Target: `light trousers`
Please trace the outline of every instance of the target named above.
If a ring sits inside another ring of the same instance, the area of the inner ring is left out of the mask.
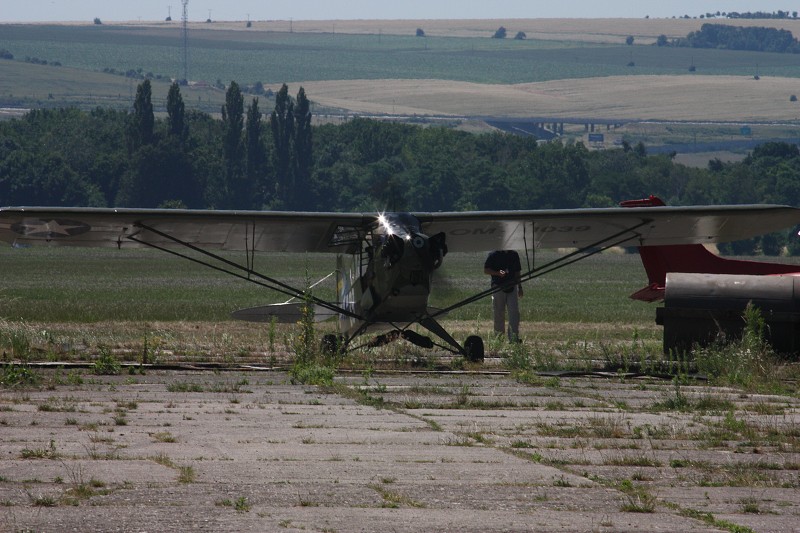
[[[519,325],[520,321],[519,302],[517,287],[515,286],[513,291],[509,292],[500,291],[493,294],[492,299],[494,322],[494,332],[501,335],[506,333],[505,322],[506,309],[508,309],[508,330],[507,332],[509,341],[516,341],[519,337]]]

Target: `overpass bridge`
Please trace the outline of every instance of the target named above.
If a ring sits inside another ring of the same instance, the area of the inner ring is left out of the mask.
[[[472,120],[481,120],[494,127],[512,133],[535,136],[540,139],[550,140],[563,134],[565,124],[576,125],[582,125],[588,134],[603,129],[607,131],[621,127],[630,122],[641,122],[640,120],[570,117],[499,117],[485,116],[483,117],[468,117]]]

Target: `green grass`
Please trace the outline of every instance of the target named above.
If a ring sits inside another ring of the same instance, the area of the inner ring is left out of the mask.
[[[92,323],[106,320],[137,321],[227,320],[235,308],[285,301],[285,296],[158,251],[55,248],[16,249],[2,246],[0,253],[3,275],[0,281],[0,318],[11,321]],[[522,319],[527,321],[640,324],[645,327],[653,321],[654,307],[629,300],[627,296],[647,282],[637,255],[605,254],[534,280],[521,301]],[[431,301],[432,306],[443,306],[488,288],[488,279],[482,272],[483,254],[453,254],[447,256],[441,271],[437,271]],[[331,273],[336,263],[333,254],[269,254],[256,257],[256,269],[299,287],[304,286],[306,268],[312,281]],[[490,302],[486,299],[451,313],[446,319],[474,321],[490,321]],[[315,295],[335,299],[333,278],[315,288]],[[555,256],[550,252],[537,252],[536,264]],[[243,254],[227,256],[245,262]]]
[[[688,68],[693,62],[698,73],[752,75],[757,65],[761,75],[800,76],[800,68],[789,54],[782,54],[645,46],[588,45],[584,43],[528,40],[524,41],[451,37],[430,37],[420,39],[413,36],[262,32],[255,38],[248,32],[224,32],[196,30],[192,32],[190,77],[209,81],[234,79],[243,83],[338,79],[433,78],[494,83],[518,83],[567,78],[633,74],[688,74]],[[121,27],[108,28],[49,26],[4,26],[0,47],[9,49],[19,59],[30,57],[60,62],[65,66],[98,71],[109,68],[120,70],[137,69],[173,77],[181,71],[181,34],[179,28],[150,29],[145,31]],[[637,66],[633,69],[627,66],[632,59]]]
[[[285,300],[287,297],[157,251],[49,248],[16,249],[3,247],[0,252],[4,266],[4,278],[0,283],[0,299],[3,317],[14,320],[74,322],[94,322],[106,320],[227,320],[230,312],[238,307]],[[299,255],[272,254],[258,257],[256,267],[270,273],[278,272],[288,282],[303,287],[305,274],[305,263],[309,264],[311,275],[321,278],[335,268],[335,256],[328,256],[326,261]],[[244,255],[230,257],[244,261]]]
[[[120,109],[128,109],[133,101],[139,80],[94,71],[64,66],[60,67],[39,65],[17,61],[0,60],[0,103],[5,106],[16,107],[75,107],[83,109],[93,109],[99,106]],[[224,92],[210,87],[183,87],[181,91],[187,107],[211,113],[219,112],[220,107],[224,102]],[[156,111],[165,111],[169,84],[167,80],[153,80],[153,101]]]
[[[577,63],[560,64],[564,58],[544,59],[529,54],[544,50],[582,49],[584,45],[531,40],[524,41],[442,37],[417,38],[413,36],[336,34],[261,32],[256,39],[250,32],[225,32],[193,30],[190,43],[190,79],[211,81],[235,79],[241,83],[336,79],[428,78],[458,79],[491,83],[510,83],[566,77],[553,71],[580,75],[580,70],[597,71],[589,56]],[[121,27],[108,28],[43,26],[5,26],[0,41],[0,48],[6,48],[18,59],[29,57],[59,62],[64,66],[94,71],[110,68],[123,71],[140,68],[158,75],[175,76],[182,72],[181,35],[179,28],[151,29],[144,36],[142,31]],[[621,74],[628,59],[628,51],[617,62]],[[531,60],[542,63],[541,68],[530,69]]]
[[[238,308],[285,301],[288,297],[158,251],[62,248],[18,248],[2,247],[0,255],[5,272],[0,280],[0,350],[6,350],[5,358],[13,358],[2,340],[4,332],[18,332],[26,337],[37,359],[58,360],[114,355],[121,362],[141,362],[145,349],[157,350],[147,361],[191,360],[233,363],[268,349],[267,356],[281,358],[292,352],[297,333],[297,324],[280,324],[276,327],[232,321],[229,312]],[[604,353],[624,353],[637,362],[648,354],[660,354],[661,330],[654,322],[655,306],[629,300],[628,295],[645,284],[645,275],[637,255],[602,254],[531,282],[521,302],[522,334],[526,341],[518,369],[560,368],[565,359],[583,361],[602,359]],[[489,280],[483,273],[484,254],[450,253],[436,274],[430,305],[442,308],[486,289]],[[318,280],[331,273],[336,260],[333,254],[271,254],[256,256],[256,269],[299,288],[305,286],[307,279]],[[458,340],[475,333],[489,340],[491,328],[491,304],[488,298],[451,312],[441,322]],[[318,296],[336,301],[334,278],[313,289]],[[167,387],[170,392],[191,392],[205,389],[199,384],[176,383]],[[504,354],[515,347],[503,342],[488,342],[490,352]],[[315,325],[317,337],[336,330],[335,320]],[[407,360],[407,349],[389,347],[387,357]],[[537,252],[535,265],[555,257],[554,252]],[[229,258],[244,262],[243,254],[229,254]]]
[[[525,296],[519,301],[523,321],[639,324],[644,325],[651,323],[655,312],[653,306],[630,300],[628,295],[646,285],[646,276],[637,254],[631,255],[602,254],[535,279],[526,285]],[[482,274],[483,254],[463,254],[453,253],[446,257],[441,276],[436,278],[431,301],[432,306],[442,306],[488,288],[488,277]],[[474,320],[479,318],[491,320],[490,304],[487,299],[447,315],[452,319]],[[555,252],[537,250],[535,256],[531,258],[532,264],[538,266],[557,257]],[[521,260],[525,269],[525,257]]]

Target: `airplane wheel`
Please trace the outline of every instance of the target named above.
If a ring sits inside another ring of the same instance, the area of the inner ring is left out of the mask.
[[[333,334],[327,334],[322,337],[320,345],[323,354],[328,355],[335,355],[341,345],[341,336]]]
[[[484,345],[481,337],[477,336],[468,336],[464,344],[467,360],[471,362],[484,362]]]

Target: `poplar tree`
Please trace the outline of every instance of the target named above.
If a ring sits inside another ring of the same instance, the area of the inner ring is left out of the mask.
[[[181,94],[179,84],[174,81],[169,90],[167,99],[168,127],[169,134],[183,141],[187,135],[185,119],[185,106]]]
[[[262,124],[261,120],[262,116],[258,106],[258,98],[254,98],[248,107],[247,112],[245,132],[247,190],[249,191],[250,207],[259,208],[262,206],[255,203],[255,198],[263,198],[266,187],[261,187],[261,181],[263,177],[265,153],[262,141]]]
[[[131,120],[130,133],[133,150],[152,143],[154,139],[154,125],[155,121],[153,112],[151,83],[147,79],[138,85],[135,99],[133,112]]]
[[[243,177],[242,165],[243,147],[242,136],[244,117],[244,105],[243,96],[237,83],[232,81],[226,93],[226,104],[222,106],[223,140],[223,153],[226,172],[225,176],[227,189],[225,196],[231,201],[235,202],[242,197]],[[245,207],[240,205],[229,205],[229,207]]]
[[[309,184],[312,165],[312,137],[310,103],[305,93],[304,88],[301,87],[298,92],[293,112],[294,120],[294,136],[292,144],[293,166],[295,181],[295,188],[300,189],[306,188]],[[295,207],[301,207],[297,205]]]
[[[270,122],[273,138],[274,147],[273,154],[273,162],[275,174],[277,200],[285,207],[292,207],[294,203],[294,179],[291,167],[292,156],[291,155],[292,139],[294,135],[293,104],[288,94],[288,86],[284,83],[276,95],[275,107],[271,115]]]

